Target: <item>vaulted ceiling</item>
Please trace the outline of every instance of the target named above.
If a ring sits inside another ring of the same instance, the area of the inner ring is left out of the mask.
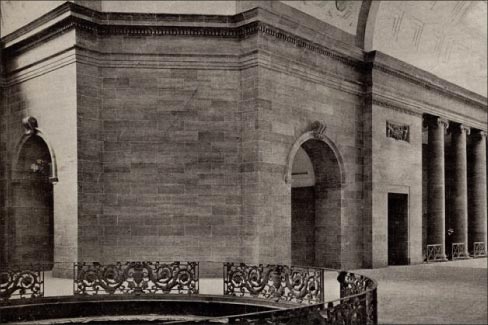
[[[487,96],[487,1],[381,1],[375,12],[370,11],[370,15],[377,15],[369,17],[368,24],[374,23],[374,29],[365,40],[365,49],[379,50],[477,93]]]
[[[357,45],[368,51],[378,50],[411,64],[458,85],[485,96],[487,95],[487,1],[369,1],[281,1],[288,5],[324,21],[344,31],[356,36]]]

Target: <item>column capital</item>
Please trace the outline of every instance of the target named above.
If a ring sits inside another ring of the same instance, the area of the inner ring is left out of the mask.
[[[451,121],[450,125],[450,129],[452,133],[461,133],[461,134],[465,133],[466,135],[470,135],[471,131],[471,128],[461,123],[452,123]]]
[[[449,121],[445,118],[436,116],[429,115],[425,115],[424,118],[424,126],[428,127],[429,128],[436,128],[443,127],[444,129],[448,129],[449,125]]]
[[[473,137],[478,140],[486,139],[486,138],[488,134],[486,131],[481,130],[477,129],[473,129],[472,134]]]

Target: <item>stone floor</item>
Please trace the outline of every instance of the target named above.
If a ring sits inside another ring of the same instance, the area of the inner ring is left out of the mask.
[[[378,298],[379,304],[379,323],[384,324],[488,324],[487,305],[487,258],[451,262],[405,266],[394,266],[378,269],[356,270],[355,272],[374,278],[379,284]],[[73,295],[72,280],[54,278],[48,273],[45,280],[45,296],[62,295]],[[222,294],[223,289],[221,279],[200,279],[200,293],[205,294]],[[339,288],[335,280],[336,272],[327,272],[325,276],[326,284],[326,300],[338,299]]]
[[[487,258],[439,263],[406,266],[398,266],[369,270],[357,270],[357,272],[373,278],[379,283],[378,305],[379,311],[379,322],[383,324],[488,324],[487,279]]]

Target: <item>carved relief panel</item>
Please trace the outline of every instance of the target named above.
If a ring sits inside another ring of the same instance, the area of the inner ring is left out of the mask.
[[[394,139],[402,141],[409,142],[409,127],[408,125],[404,125],[398,124],[388,121],[386,123],[386,136]]]

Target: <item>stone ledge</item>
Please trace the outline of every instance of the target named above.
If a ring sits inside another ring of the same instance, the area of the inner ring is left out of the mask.
[[[372,51],[365,54],[365,63],[373,70],[377,70],[394,76],[421,86],[430,90],[430,89],[455,98],[462,101],[486,110],[488,110],[488,103],[487,98],[436,76],[426,71],[413,66],[379,51]]]

